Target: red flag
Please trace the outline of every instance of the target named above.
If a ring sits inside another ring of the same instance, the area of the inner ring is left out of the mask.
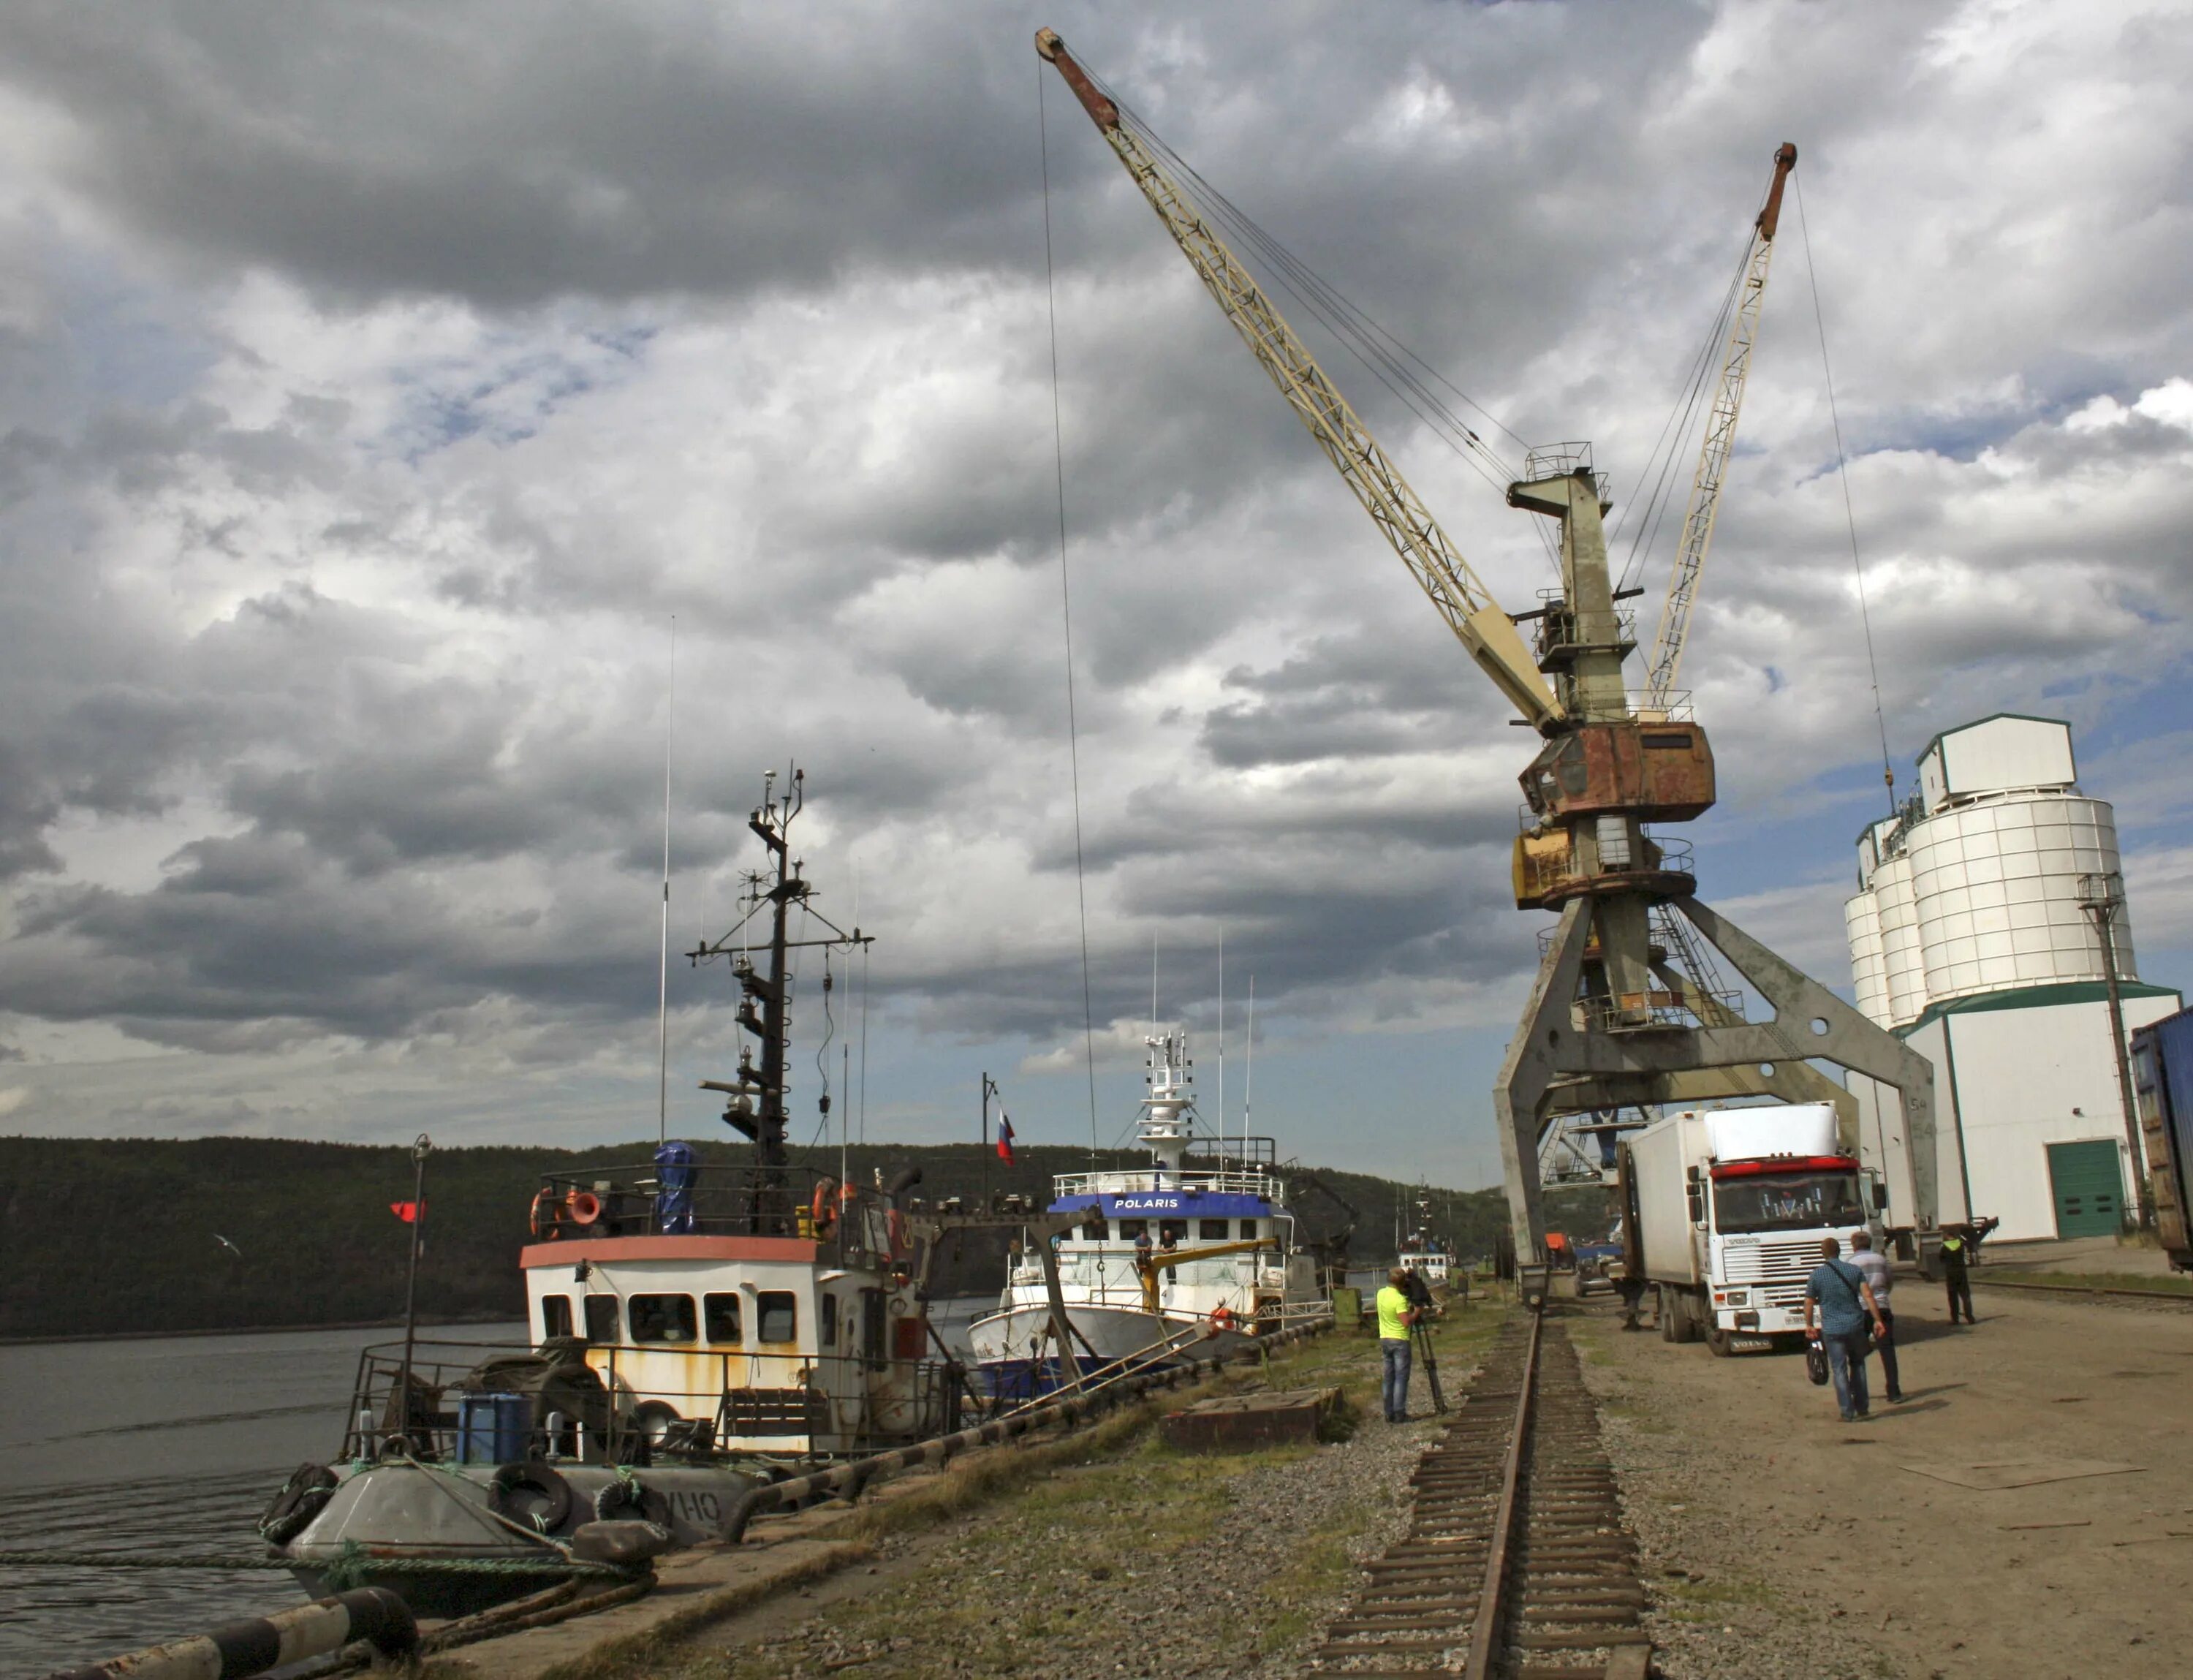
[[[998,1155],[1007,1166],[1016,1163],[1013,1145],[1014,1133],[1008,1117],[1000,1114],[998,1138],[996,1146]]]
[[[423,1204],[411,1201],[400,1201],[389,1204],[392,1211],[398,1219],[407,1224],[415,1224],[423,1211]]]

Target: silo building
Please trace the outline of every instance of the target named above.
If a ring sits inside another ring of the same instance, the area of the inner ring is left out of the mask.
[[[2063,721],[2001,714],[1938,735],[1918,759],[1920,790],[1901,811],[1870,824],[1858,839],[1858,892],[1845,905],[1857,1006],[1927,1057],[1934,1066],[1940,1222],[1998,1217],[1997,1241],[2114,1234],[2132,1210],[2126,1197],[2141,1164],[2130,1160],[2110,1021],[2104,932],[2093,905],[2114,897],[2109,928],[2126,1032],[2178,1011],[2178,992],[2139,981],[2111,806],[2077,788],[2070,727]],[[1909,1170],[1893,1092],[1882,1104],[1870,1082],[1854,1075],[1864,1155],[1884,1172],[1894,1209],[1910,1207]]]

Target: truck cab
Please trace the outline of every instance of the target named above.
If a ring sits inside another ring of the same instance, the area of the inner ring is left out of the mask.
[[[1819,1103],[1679,1112],[1641,1130],[1623,1148],[1622,1164],[1629,1237],[1626,1269],[1658,1286],[1663,1335],[1674,1341],[1704,1339],[1717,1355],[1802,1335],[1806,1280],[1822,1261],[1822,1239],[1832,1236],[1846,1257],[1857,1231],[1868,1230],[1877,1247],[1881,1241],[1878,1181],[1838,1139],[1833,1108]]]

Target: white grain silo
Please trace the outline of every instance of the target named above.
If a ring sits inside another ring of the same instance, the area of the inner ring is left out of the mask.
[[[2083,904],[2097,880],[2119,878],[2117,843],[2111,807],[2078,791],[2070,726],[2058,720],[1998,714],[1937,737],[1919,760],[1921,794],[1900,815],[1872,825],[1858,842],[1862,897],[1872,899],[1871,919],[1846,908],[1858,1002],[1878,997],[1892,1029],[1935,1064],[1941,1218],[2000,1217],[1999,1241],[2087,1235],[2112,1231],[2127,1212],[2122,1189],[2132,1178],[2106,1003],[2106,973],[2098,929]],[[2174,1012],[2179,994],[2138,981],[2129,920],[2120,909],[2112,932],[2126,1029]],[[1872,1118],[1861,1130],[1893,1183],[1908,1181],[1891,1104],[1875,1106],[1870,1085],[1853,1082]]]
[[[1915,1020],[1927,1006],[1926,980],[1910,857],[1900,851],[1885,859],[1874,877],[1881,933],[1887,1012],[1892,1024],[1898,1027]]]
[[[1894,1023],[1889,1013],[1885,960],[1876,895],[1864,889],[1847,901],[1845,909],[1847,937],[1851,955],[1855,1001],[1859,1010],[1876,1024],[1886,1028]]]

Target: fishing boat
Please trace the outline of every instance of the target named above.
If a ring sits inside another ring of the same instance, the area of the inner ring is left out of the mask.
[[[340,1451],[329,1464],[301,1465],[260,1527],[308,1591],[325,1590],[331,1569],[394,1589],[424,1614],[460,1614],[542,1585],[523,1573],[529,1562],[552,1577],[575,1546],[585,1555],[589,1525],[623,1522],[617,1545],[684,1545],[720,1536],[739,1497],[759,1481],[926,1439],[959,1427],[964,1373],[953,1362],[934,1360],[901,1201],[919,1171],[868,1185],[791,1164],[786,1143],[794,951],[859,949],[868,936],[839,929],[821,911],[788,836],[804,804],[804,774],[795,771],[781,797],[771,777],[748,825],[769,852],[769,867],[749,875],[743,915],[729,934],[689,954],[696,965],[725,960],[739,989],[738,1021],[753,1034],[733,1080],[702,1083],[727,1098],[724,1121],[752,1146],[728,1162],[666,1136],[650,1161],[627,1168],[547,1175],[534,1197],[521,1252],[530,1338],[508,1347],[406,1339],[363,1353]],[[438,1567],[466,1560],[501,1560],[503,1574]],[[656,1531],[634,1541],[634,1520]]]
[[[1443,1287],[1450,1282],[1454,1261],[1449,1244],[1431,1230],[1433,1206],[1429,1188],[1419,1185],[1415,1201],[1417,1228],[1398,1243],[1397,1265],[1421,1276],[1427,1285]]]
[[[1299,1243],[1271,1138],[1200,1135],[1186,1031],[1177,1029],[1148,1036],[1147,1089],[1137,1121],[1137,1142],[1149,1152],[1148,1167],[1057,1175],[1050,1213],[1079,1218],[1062,1233],[1016,1247],[997,1310],[973,1322],[968,1336],[991,1394],[1020,1399],[1105,1370],[1239,1351],[1257,1338],[1327,1314],[1314,1256]],[[1039,1242],[1049,1242],[1066,1323],[1061,1339]]]

